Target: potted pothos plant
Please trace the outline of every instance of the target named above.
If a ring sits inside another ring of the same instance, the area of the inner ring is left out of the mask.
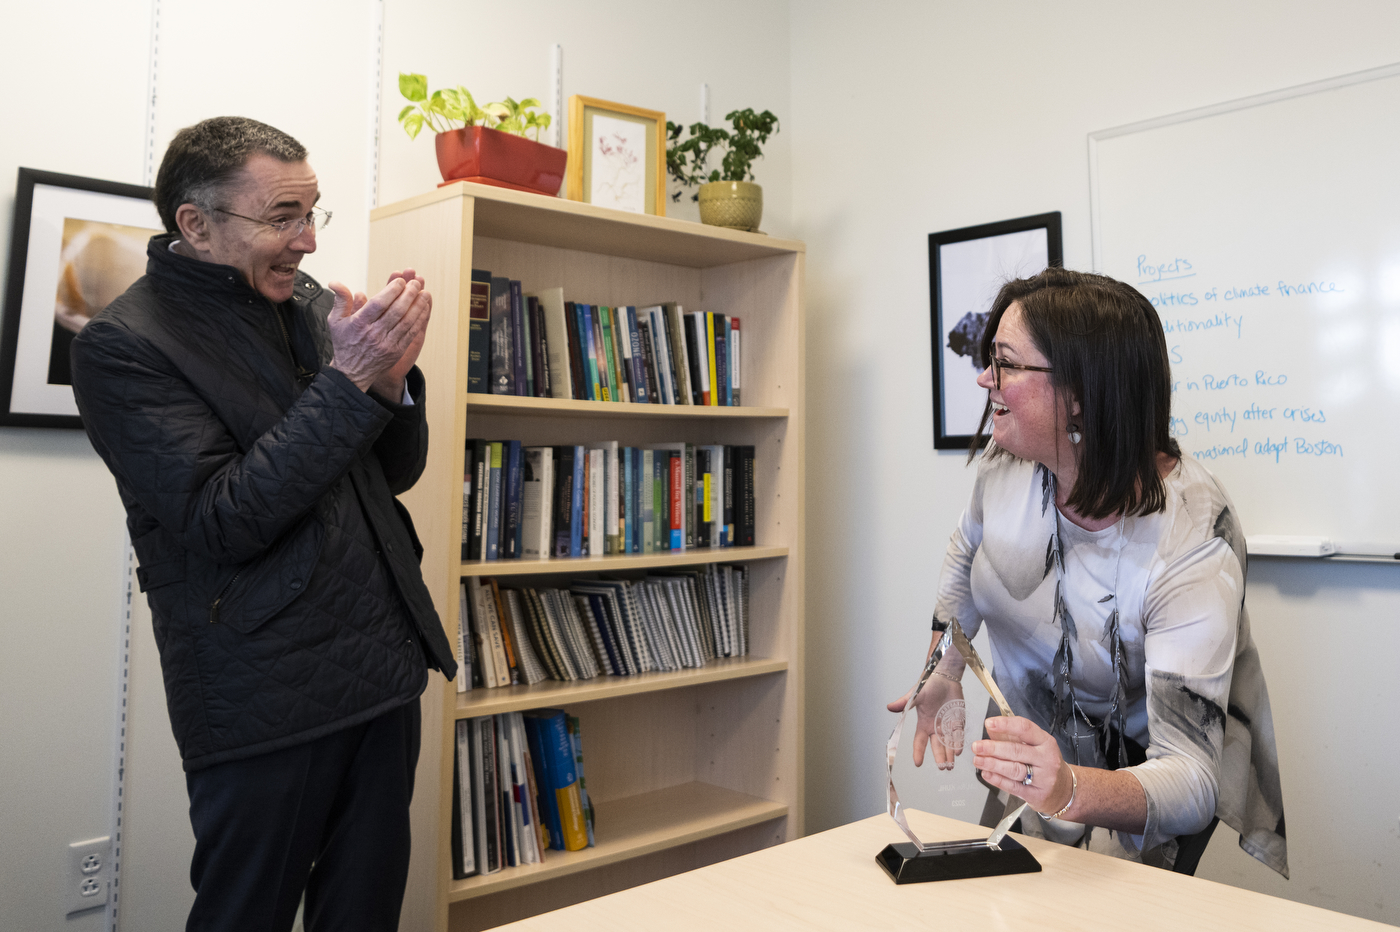
[[[411,139],[427,128],[434,131],[437,158],[444,185],[463,180],[555,196],[564,180],[567,151],[538,142],[539,132],[551,125],[551,115],[535,110],[542,105],[535,97],[517,101],[511,98],[479,106],[466,87],[444,88],[429,93],[425,75],[399,73],[399,90],[410,103],[401,110],[397,118]]]
[[[752,163],[762,157],[762,146],[779,128],[778,118],[768,110],[756,114],[752,109],[734,110],[725,116],[732,129],[712,127],[698,121],[688,127],[688,137],[682,140],[684,126],[668,121],[667,171],[683,188],[698,187],[691,200],[699,202],[702,223],[757,232],[762,214],[762,188],[753,181]],[[709,168],[710,157],[723,151],[719,168]],[[684,192],[679,190],[671,196],[677,202]]]

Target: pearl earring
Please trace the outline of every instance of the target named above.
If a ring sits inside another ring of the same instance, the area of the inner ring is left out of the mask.
[[[1082,434],[1078,425],[1070,423],[1067,427],[1068,438],[1072,444],[1079,444],[1082,440]]]

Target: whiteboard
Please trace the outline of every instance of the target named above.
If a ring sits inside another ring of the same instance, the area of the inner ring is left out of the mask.
[[[1089,135],[1094,268],[1137,287],[1153,302],[1163,323],[1172,362],[1172,432],[1180,445],[1219,477],[1233,500],[1247,535],[1314,535],[1335,541],[1338,550],[1351,553],[1400,551],[1400,344],[1400,64]]]

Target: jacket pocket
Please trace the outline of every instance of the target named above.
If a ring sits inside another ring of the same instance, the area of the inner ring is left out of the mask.
[[[396,511],[401,519],[410,539],[417,561],[421,564],[424,549],[416,533],[415,527],[409,511],[396,497],[392,501]]]
[[[208,622],[226,625],[243,634],[250,634],[273,617],[305,591],[316,568],[325,536],[324,524],[314,515],[308,515],[302,522],[285,534],[268,550],[254,559],[224,572],[210,596]]]

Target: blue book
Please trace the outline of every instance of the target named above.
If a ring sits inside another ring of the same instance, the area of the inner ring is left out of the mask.
[[[551,847],[556,847],[554,834],[555,816],[559,827],[559,850],[579,850],[589,845],[587,820],[583,805],[575,755],[564,711],[556,709],[540,709],[522,713],[528,730],[533,722],[539,736],[541,766],[537,767],[537,780],[545,807],[552,807],[554,816],[546,814],[546,823],[551,835]]]
[[[502,558],[513,559],[523,556],[523,534],[522,507],[523,487],[523,450],[521,441],[513,440],[504,442],[502,469],[504,476],[503,508],[504,522],[501,538]]]
[[[714,316],[715,348],[715,361],[716,377],[718,381],[719,399],[718,404],[727,406],[732,405],[731,388],[728,366],[728,342],[729,322],[725,315],[716,312]]]
[[[632,382],[636,392],[634,400],[640,403],[650,403],[654,401],[648,392],[646,372],[641,339],[637,324],[636,306],[627,306],[622,309],[625,313],[627,332],[631,352]]]
[[[581,345],[585,347],[584,362],[587,371],[585,380],[589,394],[589,400],[602,400],[600,374],[598,362],[598,348],[593,325],[593,309],[588,304],[577,305],[580,315]]]
[[[532,712],[525,712],[522,717],[531,753],[538,793],[538,803],[542,821],[548,832],[550,840],[549,848],[563,850],[564,843],[557,801],[553,792],[549,776],[550,765],[544,742],[544,729],[539,718]]]
[[[574,446],[570,530],[570,556],[576,557],[583,556],[583,504],[584,472],[586,468],[586,457],[585,448],[581,445]]]
[[[619,461],[622,478],[621,498],[627,519],[624,529],[622,548],[623,553],[634,553],[633,542],[635,534],[636,516],[633,503],[635,480],[632,467],[632,457],[631,448],[622,446],[619,450]]]
[[[487,494],[487,506],[485,548],[485,560],[496,560],[500,558],[501,495],[502,491],[502,463],[503,445],[497,442],[489,444],[489,458]]]

